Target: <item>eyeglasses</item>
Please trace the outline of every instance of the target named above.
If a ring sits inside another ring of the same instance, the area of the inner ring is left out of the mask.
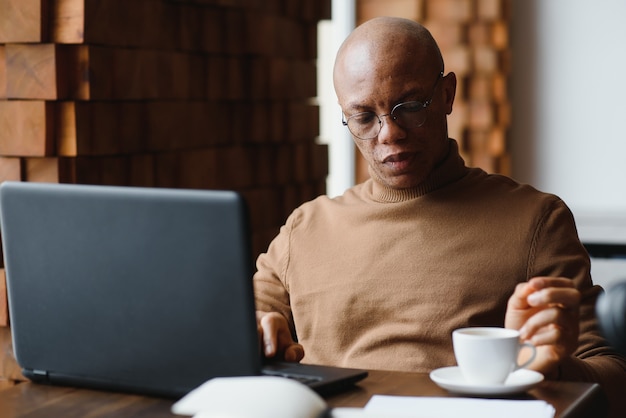
[[[354,136],[363,140],[370,140],[376,138],[380,132],[382,127],[382,118],[385,116],[390,116],[392,120],[404,129],[408,129],[421,127],[425,123],[427,116],[424,110],[431,104],[436,88],[440,80],[443,76],[443,72],[440,72],[434,85],[429,99],[423,102],[419,101],[412,101],[400,103],[394,106],[390,113],[381,115],[371,112],[362,112],[352,115],[347,118],[342,113],[342,124],[347,127]]]

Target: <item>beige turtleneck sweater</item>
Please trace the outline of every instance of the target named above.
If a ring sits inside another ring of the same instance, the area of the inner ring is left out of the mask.
[[[590,380],[626,388],[626,362],[609,350],[597,330],[593,307],[600,288],[591,284],[589,258],[579,240],[572,215],[561,199],[499,175],[490,175],[478,168],[467,168],[459,155],[456,143],[452,140],[447,158],[419,188],[403,190],[388,189],[371,179],[346,191],[342,196],[332,199],[322,196],[297,208],[290,216],[266,253],[259,256],[254,280],[257,310],[281,312],[288,319],[305,351],[304,362],[364,368],[426,372],[438,367],[455,364],[451,343],[451,330],[466,326],[503,326],[507,300],[517,284],[539,275],[570,277],[582,293],[580,346],[575,358],[560,367],[562,379]]]

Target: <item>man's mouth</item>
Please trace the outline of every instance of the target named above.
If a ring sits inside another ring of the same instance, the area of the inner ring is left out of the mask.
[[[402,163],[407,161],[411,159],[412,154],[408,153],[397,153],[399,154],[394,154],[390,155],[383,159],[382,163],[385,164],[389,164],[394,165]]]

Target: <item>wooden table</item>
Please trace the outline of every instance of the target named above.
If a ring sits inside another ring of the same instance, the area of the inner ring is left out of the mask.
[[[101,417],[168,418],[176,417],[170,411],[173,400],[82,389],[49,386],[25,382],[0,392],[0,418],[15,418],[19,417],[38,418],[62,417],[67,418]],[[360,382],[354,389],[326,398],[330,406],[344,406],[363,407],[373,394],[425,396],[454,396],[434,384],[426,374],[379,371],[371,371],[369,377]],[[606,417],[607,404],[603,393],[598,385],[585,383],[545,381],[525,394],[511,399],[538,399],[547,401],[555,407],[557,418]]]

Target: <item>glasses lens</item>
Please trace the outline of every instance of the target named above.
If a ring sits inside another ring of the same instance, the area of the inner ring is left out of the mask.
[[[372,112],[363,112],[350,116],[347,120],[347,125],[351,133],[355,136],[362,139],[368,139],[375,138],[378,134],[380,130],[380,120],[376,114]]]
[[[393,108],[392,115],[397,123],[404,128],[411,128],[420,127],[425,123],[427,114],[424,110],[428,105],[430,103],[424,103],[417,101],[412,101],[410,102],[402,103]]]

